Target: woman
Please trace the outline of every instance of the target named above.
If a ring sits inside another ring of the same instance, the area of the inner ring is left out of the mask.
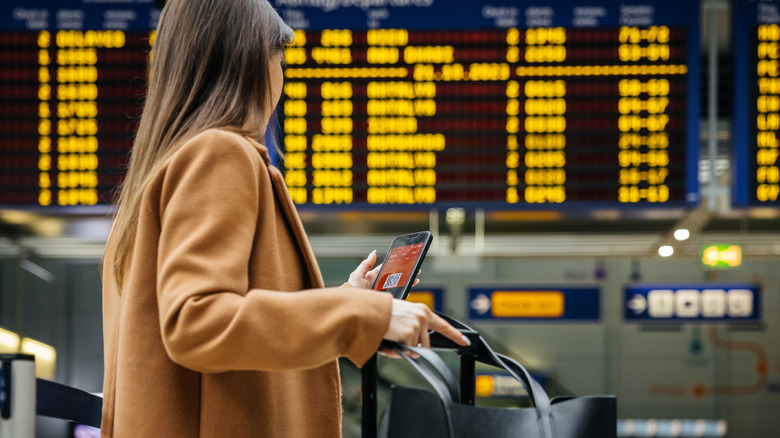
[[[383,338],[414,345],[428,345],[428,329],[436,330],[462,344],[466,342],[460,333],[422,306],[392,299],[390,295],[366,290],[376,276],[374,252],[362,262],[343,287],[325,289],[308,241],[279,171],[270,165],[267,150],[259,141],[282,91],[282,51],[293,35],[266,0],[170,0],[160,17],[146,101],[127,174],[119,199],[119,211],[107,245],[103,276],[105,371],[102,437],[169,437],[291,437],[340,436],[340,384],[336,358],[344,355],[360,367],[376,350]]]

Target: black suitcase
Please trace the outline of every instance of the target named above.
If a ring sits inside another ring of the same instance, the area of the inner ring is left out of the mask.
[[[394,386],[378,431],[376,422],[377,414],[377,365],[375,356],[362,368],[362,438],[375,438],[380,435],[384,438],[427,438],[432,437],[471,438],[522,437],[557,438],[615,438],[617,434],[617,405],[615,396],[557,397],[550,399],[543,388],[521,364],[509,357],[494,352],[478,332],[458,321],[439,313],[439,315],[463,333],[472,343],[465,348],[436,333],[431,334],[431,348],[456,350],[460,357],[460,380],[458,384],[447,366],[437,354],[427,349],[411,348],[391,343],[383,345],[393,347],[431,386],[435,392]],[[522,384],[534,406],[525,408],[497,408],[475,407],[475,362],[483,363],[503,369]],[[419,355],[419,359],[411,359],[403,353],[411,350]]]
[[[477,358],[479,357],[480,337],[479,333],[461,322],[441,313],[435,312],[441,317],[463,333],[471,342],[470,346],[464,347],[457,344],[437,333],[433,332],[430,338],[431,348],[456,350],[460,357],[460,403],[473,406],[475,402],[475,369]],[[362,385],[362,405],[361,424],[362,438],[377,438],[377,426],[376,422],[377,414],[377,379],[378,375],[376,354],[363,367],[361,371]]]

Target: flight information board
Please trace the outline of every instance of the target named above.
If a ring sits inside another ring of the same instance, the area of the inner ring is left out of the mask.
[[[733,3],[734,15],[734,59],[735,77],[734,146],[733,197],[735,205],[780,205],[780,161],[780,140],[777,135],[780,130],[780,1],[774,0],[745,1],[740,0]]]
[[[29,1],[4,1],[0,6],[0,167],[0,206],[73,206],[107,204],[112,201],[112,192],[121,181],[142,103],[150,44],[160,11],[151,0],[126,0],[120,3],[97,0],[33,0]]]
[[[602,1],[596,6],[581,6],[580,2],[477,1],[469,0],[367,1],[275,0],[282,17],[297,30],[295,42],[287,50],[285,97],[280,113],[287,182],[295,202],[308,205],[355,204],[474,204],[498,208],[558,207],[568,205],[647,205],[697,203],[696,163],[698,155],[698,60],[699,2],[657,1],[650,2]]]
[[[428,208],[433,205],[479,207],[494,209],[687,205],[699,201],[697,177],[699,117],[699,2],[602,0],[591,7],[572,0],[551,2],[450,0],[271,0],[281,15],[296,31],[296,39],[286,51],[285,89],[278,111],[278,143],[284,155],[276,157],[294,201],[304,207],[349,208]],[[110,202],[109,193],[120,180],[141,103],[147,56],[160,10],[149,0],[72,0],[68,2],[43,0],[0,6],[1,74],[0,205],[90,205]]]

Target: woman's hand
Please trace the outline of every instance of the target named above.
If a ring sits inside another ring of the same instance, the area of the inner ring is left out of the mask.
[[[457,344],[465,346],[470,344],[469,340],[459,331],[433,312],[423,304],[393,299],[390,324],[384,338],[404,345],[430,348],[429,330],[433,330],[452,340]],[[381,265],[371,269],[376,262],[376,251],[374,251],[350,274],[348,284],[358,288],[369,289],[375,281],[381,268]],[[395,351],[379,350],[385,355],[397,357]],[[416,279],[414,285],[418,283],[420,279]]]
[[[460,332],[443,319],[431,311],[428,307],[422,304],[393,299],[392,313],[389,327],[383,338],[409,346],[419,346],[430,348],[429,330],[433,330],[443,335],[458,344],[464,346],[470,345],[470,341]],[[397,356],[394,351],[380,351],[389,356]]]
[[[380,265],[373,269],[372,268],[376,262],[377,258],[376,253],[376,249],[370,253],[368,257],[360,263],[356,270],[351,273],[348,280],[349,284],[357,288],[370,289],[375,281],[381,267]]]
[[[371,268],[377,261],[376,250],[374,250],[350,275],[348,282],[351,285],[358,288],[371,289],[383,265],[381,264],[372,269]],[[420,279],[416,277],[413,286],[419,285]],[[422,271],[418,271],[418,277],[421,272]]]

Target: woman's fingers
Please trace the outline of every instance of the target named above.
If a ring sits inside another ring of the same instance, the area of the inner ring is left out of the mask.
[[[376,262],[377,258],[376,254],[376,250],[373,250],[358,266],[355,271],[352,272],[349,277],[348,282],[352,286],[365,289],[370,288],[373,283],[373,280],[369,280],[370,271]],[[374,279],[377,277],[374,274]]]
[[[419,342],[419,346],[426,348],[430,348],[430,340],[429,331],[426,329],[421,331],[420,341]]]
[[[390,348],[382,348],[378,350],[378,354],[391,358],[396,359],[400,359],[401,357],[394,349]],[[405,354],[410,357],[414,359],[418,358],[419,356],[418,354],[408,350]]]
[[[372,268],[375,263],[377,258],[376,254],[376,250],[373,250],[368,256],[368,257],[361,262],[355,272],[357,272],[364,276],[365,276],[368,271]]]
[[[452,340],[454,342],[463,346],[467,346],[471,344],[470,340],[458,330],[436,314],[431,313],[433,317],[429,323],[429,328]]]
[[[378,350],[378,353],[384,356],[396,359],[400,358],[400,357],[396,352],[394,349],[390,348],[383,347]]]
[[[370,288],[374,283],[382,267],[382,263],[378,265],[369,271],[368,272],[365,277],[368,281]]]
[[[420,279],[419,278],[415,278],[415,282],[414,280],[412,287],[416,286],[420,283]],[[419,271],[418,269],[417,276],[418,276],[422,273],[421,268]]]
[[[427,328],[427,316],[424,312],[429,310],[423,305],[396,299],[394,299],[392,303],[391,317],[389,325],[384,337],[385,339],[401,343],[405,345],[418,345],[420,338],[420,331],[424,321]]]
[[[401,343],[405,345],[415,346],[419,345],[428,348],[430,347],[430,339],[428,331],[433,330],[452,340],[456,343],[463,346],[470,345],[470,341],[459,331],[422,304],[413,303],[395,299],[393,303],[392,313],[389,327],[384,337],[385,339]]]

